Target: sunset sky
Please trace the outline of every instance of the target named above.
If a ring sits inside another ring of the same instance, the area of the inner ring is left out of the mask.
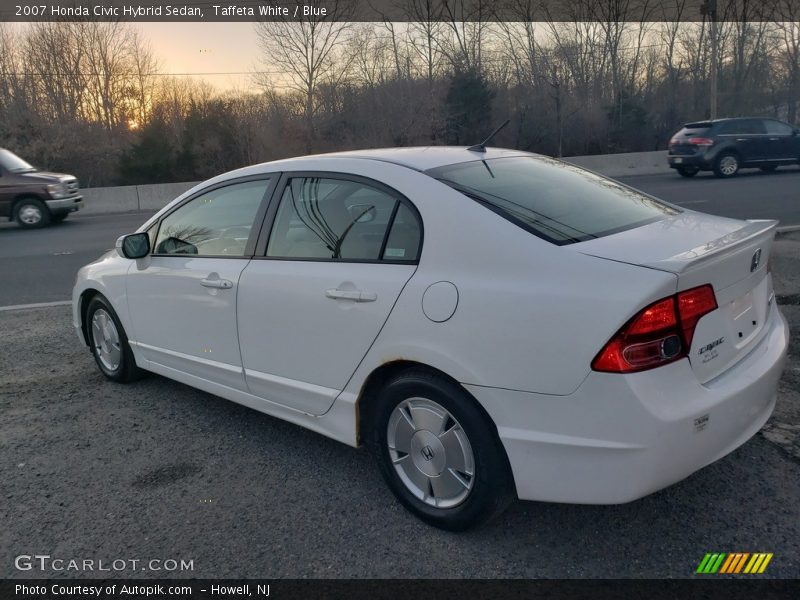
[[[166,73],[220,73],[245,72],[263,68],[259,61],[259,51],[253,23],[164,23],[141,23],[136,25],[150,42],[154,52],[160,61],[162,71]],[[201,76],[221,90],[236,88],[249,88],[253,86],[252,79],[249,75],[205,75]]]

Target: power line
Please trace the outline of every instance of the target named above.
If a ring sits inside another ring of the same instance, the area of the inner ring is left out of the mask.
[[[120,75],[124,77],[159,77],[182,76],[212,76],[235,75],[283,75],[284,73],[273,71],[244,71],[232,72],[182,72],[178,73],[166,72],[151,72],[141,73],[129,72]],[[65,73],[49,71],[33,72],[28,72],[6,71],[7,74],[18,76],[40,76],[65,77],[72,76],[89,77],[106,75],[103,71],[90,73],[84,72],[77,72]]]

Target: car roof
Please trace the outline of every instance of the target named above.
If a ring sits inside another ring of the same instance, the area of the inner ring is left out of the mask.
[[[470,151],[465,147],[443,146],[427,146],[421,147],[386,148],[345,151],[305,156],[288,159],[284,162],[298,163],[292,167],[297,168],[304,160],[332,159],[339,158],[373,160],[387,162],[421,171],[447,165],[480,160],[518,156],[535,156],[530,153],[508,149],[487,147],[485,152]],[[277,165],[285,161],[276,161],[268,164]]]
[[[772,117],[730,117],[726,118],[720,118],[712,120],[707,120],[690,122],[685,124],[684,127],[709,127],[713,124],[728,122],[733,122],[747,120],[767,120],[784,122],[776,118]]]

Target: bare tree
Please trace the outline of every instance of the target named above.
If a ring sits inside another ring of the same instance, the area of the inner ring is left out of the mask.
[[[36,91],[42,103],[41,110],[44,115],[54,121],[73,121],[85,116],[85,104],[87,92],[84,69],[86,61],[86,41],[85,37],[86,25],[82,23],[48,22],[33,23],[29,32],[24,41],[25,67],[35,82]]]
[[[484,45],[489,28],[488,21],[492,12],[491,3],[486,0],[442,0],[441,4],[442,8],[443,28],[447,35],[441,35],[438,40],[439,49],[446,58],[454,70],[481,74],[483,70],[483,57]]]
[[[442,13],[442,6],[434,0],[405,0],[405,14],[409,19],[408,30],[410,47],[423,67],[422,69],[430,91],[433,86],[434,79],[438,72],[442,61],[442,55],[439,43],[441,37],[442,25],[440,18]]]
[[[798,102],[800,102],[800,7],[795,0],[780,0],[776,8],[778,16],[783,20],[776,23],[776,36],[778,47],[779,66],[778,77],[784,79],[786,91],[786,117],[789,122],[796,124],[798,120]]]
[[[316,110],[315,95],[320,85],[325,81],[336,84],[345,74],[348,68],[340,62],[340,51],[352,26],[351,17],[354,5],[348,0],[332,0],[326,3],[328,10],[324,17],[315,17],[293,22],[282,20],[255,24],[259,44],[264,54],[264,64],[270,68],[277,68],[292,89],[304,95],[304,118],[306,129],[306,151],[313,152],[315,138],[314,119]],[[260,82],[266,89],[275,82],[269,75],[266,79],[261,78]]]

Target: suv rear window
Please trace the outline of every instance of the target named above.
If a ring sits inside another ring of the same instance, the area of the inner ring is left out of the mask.
[[[428,170],[427,174],[458,190],[523,228],[555,244],[562,245],[593,239],[656,221],[681,211],[625,186],[577,167],[544,157],[507,157],[460,163]]]
[[[705,122],[707,123],[693,123],[685,125],[684,127],[673,136],[673,139],[679,140],[683,138],[694,137],[705,137],[711,128],[711,123]]]

